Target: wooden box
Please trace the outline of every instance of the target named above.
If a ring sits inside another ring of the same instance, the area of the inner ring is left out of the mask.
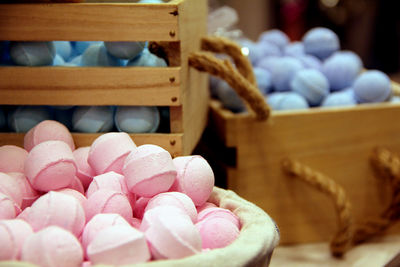
[[[362,105],[355,107],[324,109],[318,108],[302,111],[290,111],[274,112],[266,121],[260,122],[246,114],[235,114],[223,108],[221,102],[212,99],[210,114],[210,136],[223,143],[226,153],[218,155],[219,163],[224,165],[227,187],[265,210],[275,220],[281,231],[281,244],[328,241],[332,238],[337,228],[337,217],[331,198],[300,180],[287,176],[282,169],[282,160],[287,157],[301,162],[333,179],[344,188],[353,206],[354,219],[356,223],[366,219],[370,216],[378,216],[390,201],[389,188],[375,177],[368,158],[375,147],[381,146],[400,153],[400,124],[396,122],[400,116],[400,105],[387,103]],[[228,159],[234,155],[234,160],[229,164],[223,159]],[[390,229],[393,232],[400,233],[400,227]]]
[[[207,75],[188,66],[188,54],[200,49],[200,38],[206,34],[207,0],[173,0],[162,4],[117,3],[23,4],[0,4],[0,40],[27,41],[50,41],[54,40],[77,41],[148,41],[162,43],[175,53],[168,54],[169,66],[164,68],[124,67],[0,67],[0,104],[5,105],[109,105],[168,106],[170,111],[170,133],[131,134],[136,144],[153,143],[161,146],[168,150],[173,156],[190,154],[200,138],[207,121],[209,96],[207,85]],[[9,144],[22,145],[24,134],[8,133],[0,133],[0,145]],[[74,133],[73,136],[77,146],[88,146],[99,134]]]

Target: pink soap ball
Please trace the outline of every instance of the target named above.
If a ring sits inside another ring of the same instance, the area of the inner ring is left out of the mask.
[[[66,126],[59,122],[52,120],[44,120],[36,125],[36,126],[32,128],[25,134],[24,139],[24,148],[29,152],[32,148],[38,144],[46,141],[55,140],[66,142],[72,151],[75,150],[75,145],[71,134]]]
[[[120,265],[142,263],[150,260],[151,256],[144,234],[138,230],[128,225],[115,225],[104,229],[99,232],[88,246],[87,253],[90,260],[93,264],[99,264]]]
[[[97,175],[112,171],[122,174],[122,169],[125,159],[131,152],[136,150],[136,144],[132,140],[128,134],[123,132],[112,132],[101,135],[95,139],[90,148],[88,158],[88,162]]]
[[[21,207],[23,197],[21,189],[19,184],[15,178],[5,173],[0,172],[0,193],[4,194],[8,196],[12,199],[13,199],[16,204],[20,207]]]
[[[189,216],[180,209],[173,206],[159,206],[145,212],[140,229],[144,233],[149,244],[150,250],[154,259],[178,259],[193,255],[201,252],[202,248],[201,237],[199,232],[191,220]]]
[[[8,196],[4,194],[0,193],[0,220],[5,219],[13,219],[15,218],[21,213],[21,209],[20,208],[14,200]]]
[[[20,258],[21,250],[26,238],[33,234],[33,230],[31,226],[26,222],[22,220],[16,219],[11,220],[0,220],[0,244],[2,244],[0,251],[0,261],[5,260],[19,260]]]
[[[5,145],[0,147],[0,172],[6,172],[4,173],[13,172],[24,172],[24,166],[27,155],[28,157],[28,152],[24,149],[17,146],[11,145]]]
[[[57,192],[69,195],[75,198],[81,205],[84,211],[86,208],[87,198],[80,192],[76,190],[69,188],[66,188],[55,191]]]
[[[141,221],[140,219],[133,217],[131,220],[131,226],[139,230],[140,229]]]
[[[129,190],[139,196],[146,197],[152,197],[160,193],[165,192],[170,188],[175,180],[177,172],[173,163],[172,158],[168,151],[156,145],[147,144],[139,146],[136,150],[129,154],[126,159],[122,170]]]
[[[151,198],[141,197],[139,197],[136,201],[136,202],[133,208],[133,216],[141,220],[142,219],[147,205]]]
[[[161,193],[157,195],[150,199],[145,209],[145,212],[155,207],[165,205],[174,206],[180,209],[186,213],[191,219],[193,223],[197,223],[197,211],[195,206],[192,200],[186,195],[182,193],[178,192],[164,192],[166,193]]]
[[[26,221],[30,224],[35,232],[49,226],[54,225],[61,227],[69,231],[79,238],[85,225],[85,215],[84,210],[80,202],[73,196],[58,192],[50,191],[35,201],[24,216]]]
[[[92,194],[88,199],[86,206],[86,221],[88,221],[95,215],[101,213],[116,213],[122,216],[125,220],[129,221],[133,217],[132,212],[132,208],[128,199],[123,193],[109,190],[105,189],[100,189]]]
[[[40,196],[40,193],[34,189],[32,187],[28,180],[24,174],[25,173],[15,172],[11,172],[6,174],[10,175],[9,176],[13,177],[18,184],[21,192],[22,194],[22,200],[21,209],[23,210],[27,207],[31,206],[34,201]]]
[[[207,201],[210,196],[213,189],[215,180],[214,175],[212,169],[208,163],[203,157],[195,155],[196,156],[187,156],[177,157],[173,159],[173,162],[176,167],[177,171],[177,177],[175,182],[169,191],[178,191],[183,193],[189,196],[193,201],[196,206],[201,206]]]
[[[77,171],[77,167],[70,147],[64,141],[45,141],[35,146],[29,153],[25,163],[25,174],[34,189],[46,192],[59,189],[64,188],[70,185],[75,177]]]
[[[75,190],[83,194],[85,194],[85,190],[83,186],[81,181],[80,180],[76,175],[69,186],[66,187],[74,190]]]
[[[210,217],[196,223],[196,227],[200,233],[202,241],[202,248],[205,249],[209,248],[210,249],[223,248],[235,241],[239,235],[240,232],[237,226],[230,221],[224,218],[214,217]]]
[[[43,267],[80,267],[83,261],[83,250],[77,238],[70,232],[58,226],[49,226],[29,236],[22,247],[21,260],[33,263]]]
[[[218,206],[213,203],[209,202],[205,202],[203,205],[196,207],[197,209],[197,213],[200,213],[202,210],[213,207],[217,207]]]
[[[215,218],[223,218],[230,221],[238,228],[240,229],[240,220],[238,216],[231,211],[230,210],[218,207],[210,207],[205,209],[198,213],[198,221],[201,221],[212,217]]]
[[[92,265],[93,264],[89,261],[84,261],[81,266],[82,267],[91,267]]]
[[[89,145],[88,147],[80,147],[73,151],[73,155],[75,159],[77,166],[78,169],[76,175],[80,180],[85,190],[87,189],[92,180],[95,175],[94,171],[91,167],[88,162],[88,157],[90,149]]]
[[[86,192],[86,196],[89,197],[95,192],[99,190],[100,189],[106,189],[123,193],[122,189],[121,180],[124,178],[123,175],[117,173],[112,171],[106,173],[98,175],[93,177],[93,179],[88,188]]]

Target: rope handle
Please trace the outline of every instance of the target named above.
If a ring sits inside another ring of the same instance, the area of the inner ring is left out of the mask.
[[[210,74],[220,78],[227,82],[246,103],[249,108],[255,115],[257,120],[267,120],[270,114],[270,109],[259,89],[256,87],[256,81],[251,63],[241,52],[241,48],[234,42],[226,38],[213,36],[202,37],[201,49],[205,51],[194,52],[189,55],[189,65],[200,71],[207,72]],[[230,61],[219,59],[210,52],[226,54],[231,57],[235,65],[235,68]]]

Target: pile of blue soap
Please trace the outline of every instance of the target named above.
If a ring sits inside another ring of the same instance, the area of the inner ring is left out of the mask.
[[[338,36],[330,29],[321,27],[311,29],[305,33],[301,41],[291,42],[286,34],[278,29],[274,29],[263,32],[256,42],[246,39],[239,40],[243,54],[247,55],[252,64],[259,90],[264,95],[267,102],[273,110],[291,110],[306,109],[312,107],[329,107],[352,106],[364,103],[375,103],[387,101],[392,101],[391,84],[389,77],[384,73],[378,70],[370,70],[364,71],[362,61],[358,55],[351,51],[341,50]],[[212,94],[221,100],[225,108],[229,109],[235,112],[241,112],[245,110],[245,106],[242,100],[230,86],[224,81],[212,78],[210,85]]]

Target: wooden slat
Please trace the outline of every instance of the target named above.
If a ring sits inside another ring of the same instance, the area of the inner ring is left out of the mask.
[[[183,104],[180,92],[180,67],[164,68],[134,68],[120,67],[110,68],[88,67],[84,68],[72,67],[0,67],[0,104],[6,104],[57,105],[117,105],[176,106]]]
[[[76,3],[72,4],[0,4],[0,40],[10,40],[33,41],[47,40],[86,41],[175,41],[179,40],[178,19],[174,12],[178,9],[175,4],[168,4],[150,5],[131,3]]]

